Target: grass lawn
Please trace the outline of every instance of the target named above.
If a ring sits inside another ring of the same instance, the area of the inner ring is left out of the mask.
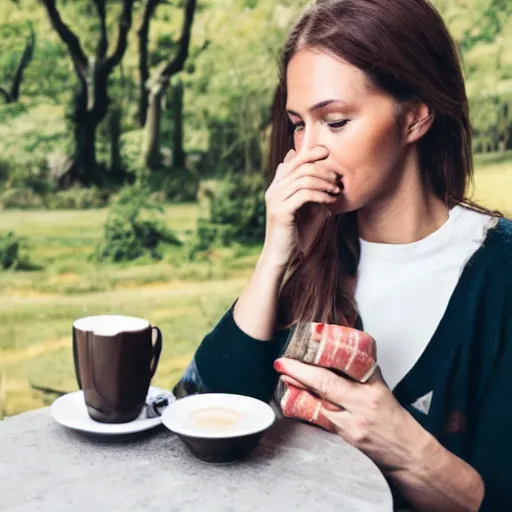
[[[212,255],[210,261],[187,261],[183,248],[170,248],[161,262],[139,262],[128,265],[107,265],[94,263],[89,258],[101,236],[107,210],[80,211],[0,211],[1,231],[11,230],[26,238],[31,262],[42,267],[40,271],[0,272],[0,416],[14,414],[49,403],[54,397],[31,389],[29,383],[66,391],[77,389],[71,355],[71,325],[74,319],[83,316],[104,313],[114,313],[142,316],[161,328],[164,339],[164,348],[154,384],[170,388],[186,366],[199,342],[241,290],[257,258],[258,248],[241,248],[220,250]],[[185,204],[167,207],[165,215],[168,225],[185,241],[194,228],[199,211],[196,205]]]
[[[102,313],[115,313],[142,316],[161,328],[164,336],[164,351],[153,383],[168,388],[176,382],[202,338],[236,297],[244,285],[257,258],[258,248],[238,248],[217,250],[208,261],[187,261],[184,248],[172,248],[167,251],[163,260],[157,263],[140,261],[129,265],[100,265],[90,260],[107,214],[106,210],[80,211],[0,211],[0,228],[2,232],[12,230],[27,239],[27,249],[31,260],[40,270],[0,273],[0,418],[51,403],[54,397],[31,389],[30,384],[70,391],[77,389],[71,355],[71,324],[76,317]],[[512,160],[490,161],[478,159],[474,198],[486,205],[512,215]],[[167,207],[165,215],[168,225],[185,241],[193,231],[199,214],[198,206],[186,204]]]

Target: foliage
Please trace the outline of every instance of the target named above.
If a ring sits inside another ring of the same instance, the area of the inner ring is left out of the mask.
[[[0,233],[0,269],[4,269],[15,268],[19,262],[20,258],[20,246],[21,242],[19,238],[13,232],[9,232],[5,234]]]
[[[268,122],[268,111],[276,78],[276,57],[288,26],[306,2],[263,0],[251,3],[244,0],[212,0],[201,3],[194,24],[190,48],[201,48],[206,40],[210,43],[179,76],[184,86],[184,141],[186,153],[202,154],[199,174],[214,175],[218,168],[236,170],[259,169],[262,164],[260,136]],[[0,84],[9,82],[15,65],[25,45],[28,23],[32,25],[38,37],[33,59],[25,74],[21,100],[17,107],[0,105],[0,115],[8,124],[0,123],[0,154],[7,156],[10,166],[27,165],[34,159],[45,159],[51,168],[53,161],[62,161],[73,152],[73,131],[70,126],[72,97],[77,85],[74,69],[65,46],[50,25],[40,0],[24,0],[15,5],[8,3],[0,13]],[[121,65],[110,75],[109,92],[111,103],[122,110],[121,127],[121,141],[129,131],[138,137],[132,146],[136,148],[135,157],[128,147],[122,146],[123,166],[130,169],[140,167],[135,160],[144,150],[144,131],[137,130],[138,62],[137,32],[143,12],[142,2],[136,4],[127,50]],[[151,24],[149,43],[152,70],[158,74],[159,68],[155,64],[173,53],[168,49],[177,44],[171,35],[180,33],[183,20],[182,2],[164,3],[157,9]],[[74,30],[88,58],[95,54],[100,29],[94,2],[89,0],[81,2],[57,2],[63,21]],[[172,150],[173,130],[172,100],[166,96],[161,129],[161,148],[163,154]],[[96,146],[98,162],[109,169],[110,161],[111,133],[106,120],[98,128]],[[121,2],[114,2],[107,10],[107,33],[115,34]],[[116,37],[110,37],[109,54],[113,49]],[[172,201],[176,195],[171,189],[166,198]],[[181,189],[170,185],[167,180],[166,188]],[[156,178],[154,191],[160,190]]]
[[[152,259],[162,259],[161,244],[181,245],[180,241],[165,225],[162,218],[157,216],[163,212],[162,207],[149,199],[149,191],[145,188],[134,186],[122,190],[110,209],[106,224],[105,223],[103,238],[97,248],[96,256],[99,261],[121,262],[134,260],[146,255]]]
[[[135,169],[134,173],[140,181],[144,182],[150,191],[152,199],[161,203],[170,202],[183,202],[196,201],[199,187],[199,179],[197,175],[194,171],[184,168],[174,168],[164,163],[157,168],[150,170],[144,166]]]
[[[196,236],[189,255],[193,258],[198,252],[206,251],[216,244],[228,246],[236,242],[249,244],[263,241],[265,230],[265,182],[260,175],[253,173],[249,174],[236,174],[228,175],[218,186],[215,192],[211,191],[207,197],[209,204],[209,217],[199,219]]]
[[[99,208],[105,206],[108,200],[108,191],[100,189],[96,187],[83,188],[79,187],[74,187],[67,190],[59,191],[48,195],[45,199],[45,206],[50,209],[84,209]]]
[[[277,57],[289,27],[308,2],[304,0],[209,0],[201,3],[194,22],[191,48],[201,48],[206,40],[210,44],[193,59],[179,77],[184,86],[184,151],[198,156],[197,179],[222,176],[224,172],[261,171],[265,164],[270,106],[277,77]],[[33,58],[25,73],[19,103],[8,105],[0,104],[0,151],[9,174],[19,174],[20,167],[47,167],[54,176],[73,151],[73,131],[70,126],[72,97],[77,85],[74,70],[66,48],[50,25],[40,0],[24,0],[16,3],[7,2],[0,13],[0,85],[10,83],[26,42],[28,29],[32,25],[37,37]],[[453,34],[462,53],[474,129],[475,147],[478,151],[499,151],[512,147],[511,124],[512,100],[512,20],[510,3],[505,0],[434,0]],[[139,86],[137,31],[140,26],[143,10],[141,2],[136,4],[127,50],[120,66],[114,70],[109,80],[110,109],[118,109],[120,118],[107,119],[98,127],[96,147],[99,168],[109,169],[112,163],[112,143],[117,144],[123,169],[150,172],[137,161],[144,152],[145,135],[137,123],[137,102]],[[149,38],[150,67],[155,74],[160,70],[157,63],[171,55],[183,22],[183,3],[160,4],[152,20]],[[88,58],[95,54],[100,30],[94,2],[88,0],[81,2],[59,0],[58,5],[64,22],[74,29]],[[164,162],[149,183],[159,200],[172,201],[193,198],[196,188],[194,179],[184,189],[182,180],[187,177]],[[169,92],[164,99],[160,138],[163,157],[172,153],[173,127],[173,104]],[[107,33],[115,35],[121,2],[113,2],[107,10]],[[30,203],[27,192],[8,192],[10,204]],[[30,184],[10,184],[11,188],[31,188]],[[121,173],[119,181],[130,181],[131,174]],[[109,55],[115,45],[115,37],[110,37]],[[38,192],[33,201],[39,203]]]
[[[20,163],[11,166],[7,160],[3,157],[0,161],[0,205],[4,208],[20,208],[25,209],[45,207],[51,209],[77,209],[98,208],[106,205],[110,191],[106,189],[100,189],[96,187],[84,188],[75,187],[64,191],[55,191],[55,181],[52,175],[52,170],[48,167],[46,162],[35,159],[31,162],[24,165]]]
[[[36,208],[41,208],[43,205],[43,198],[34,192],[31,188],[23,187],[14,187],[3,191],[0,195],[0,204],[4,209],[11,208],[27,209]]]

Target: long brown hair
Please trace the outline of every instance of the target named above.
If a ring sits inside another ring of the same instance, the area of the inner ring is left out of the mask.
[[[419,160],[424,184],[450,208],[457,204],[463,204],[480,211],[488,211],[469,200],[466,194],[473,177],[473,169],[469,112],[462,69],[455,45],[440,15],[427,0],[323,0],[310,7],[291,30],[281,58],[281,76],[272,111],[272,131],[270,143],[270,167],[274,170],[293,146],[290,122],[286,114],[286,69],[293,55],[302,48],[318,49],[339,56],[364,72],[372,85],[390,94],[399,103],[410,100],[419,100],[428,105],[434,114],[433,125],[418,143]],[[357,317],[351,286],[356,276],[359,259],[359,242],[354,212],[329,218],[309,254],[303,256],[297,246],[289,261],[280,291],[278,321],[281,326],[289,326],[301,321],[315,321],[353,325]]]

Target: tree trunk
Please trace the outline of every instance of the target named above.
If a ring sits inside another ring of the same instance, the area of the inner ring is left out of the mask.
[[[162,108],[162,99],[163,91],[159,86],[156,90],[150,91],[149,98],[149,106],[146,124],[147,147],[145,159],[146,165],[150,168],[154,168],[161,164],[160,141],[160,127]]]
[[[168,88],[171,78],[183,70],[186,61],[188,57],[191,32],[197,0],[186,0],[184,4],[185,16],[181,36],[177,53],[174,58],[169,60],[159,73],[158,77],[154,78],[149,86],[149,108],[146,121],[147,139],[147,147],[145,161],[149,168],[153,168],[160,164],[161,160],[160,149],[160,138],[161,104],[162,98]]]
[[[58,178],[58,185],[60,189],[67,189],[76,184],[88,186],[98,182],[96,173],[97,165],[95,150],[96,134],[96,129],[97,125],[92,124],[91,119],[84,119],[74,125],[74,144],[75,148],[73,157],[68,166]]]
[[[137,32],[138,40],[139,60],[138,64],[139,72],[139,85],[138,116],[140,126],[143,127],[146,122],[149,99],[148,82],[149,76],[148,57],[148,45],[150,25],[152,18],[160,1],[158,0],[144,0],[143,9],[142,21]]]
[[[56,0],[41,0],[46,10],[52,26],[62,40],[66,45],[74,66],[75,72],[80,84],[78,92],[75,96],[73,118],[75,148],[73,157],[69,166],[57,177],[60,188],[66,188],[75,183],[87,185],[94,183],[100,183],[104,177],[98,172],[95,149],[96,129],[107,113],[109,104],[108,89],[108,78],[111,73],[120,63],[127,49],[128,35],[132,21],[132,11],[134,0],[123,0],[121,13],[118,22],[118,31],[117,40],[113,53],[107,57],[108,39],[106,17],[106,0],[95,0],[100,23],[100,35],[95,56],[90,58],[85,54],[78,38],[63,21],[56,6]]]
[[[79,90],[75,95],[73,109],[74,141],[74,152],[71,164],[59,178],[59,186],[63,189],[78,183],[87,186],[94,184],[100,184],[102,178],[99,174],[95,147],[97,126],[103,121],[108,111],[109,100],[107,90],[108,76],[100,65],[91,64],[87,69],[85,77],[81,77]]]
[[[144,127],[147,118],[148,104],[149,104],[148,97],[148,92],[145,83],[142,86],[142,80],[139,86],[139,90],[138,113],[138,118],[140,127]]]
[[[83,123],[78,123],[75,130],[75,160],[77,168],[77,176],[81,178],[81,182],[86,185],[89,185],[96,180],[96,172],[97,164],[95,151],[96,133],[96,129],[97,125],[90,119],[84,119]]]
[[[123,167],[121,153],[121,109],[118,107],[112,109],[109,115],[108,129],[110,142],[110,171],[111,175],[119,175],[123,173]]]
[[[185,164],[186,156],[183,145],[183,109],[184,87],[180,79],[174,88],[173,86],[173,99],[172,103],[173,121],[173,167],[178,168],[184,168]]]
[[[6,103],[13,103],[19,101],[20,90],[23,79],[23,75],[26,68],[32,59],[35,43],[35,34],[31,25],[30,30],[31,33],[28,39],[16,70],[11,86],[10,91],[0,87],[0,91],[4,96]]]

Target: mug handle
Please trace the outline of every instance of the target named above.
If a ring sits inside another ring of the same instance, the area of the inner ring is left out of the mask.
[[[152,351],[152,358],[150,372],[150,380],[152,379],[156,371],[161,353],[162,347],[162,336],[161,332],[159,328],[153,325],[152,329],[152,333],[155,332],[157,333],[157,337],[154,345]]]

